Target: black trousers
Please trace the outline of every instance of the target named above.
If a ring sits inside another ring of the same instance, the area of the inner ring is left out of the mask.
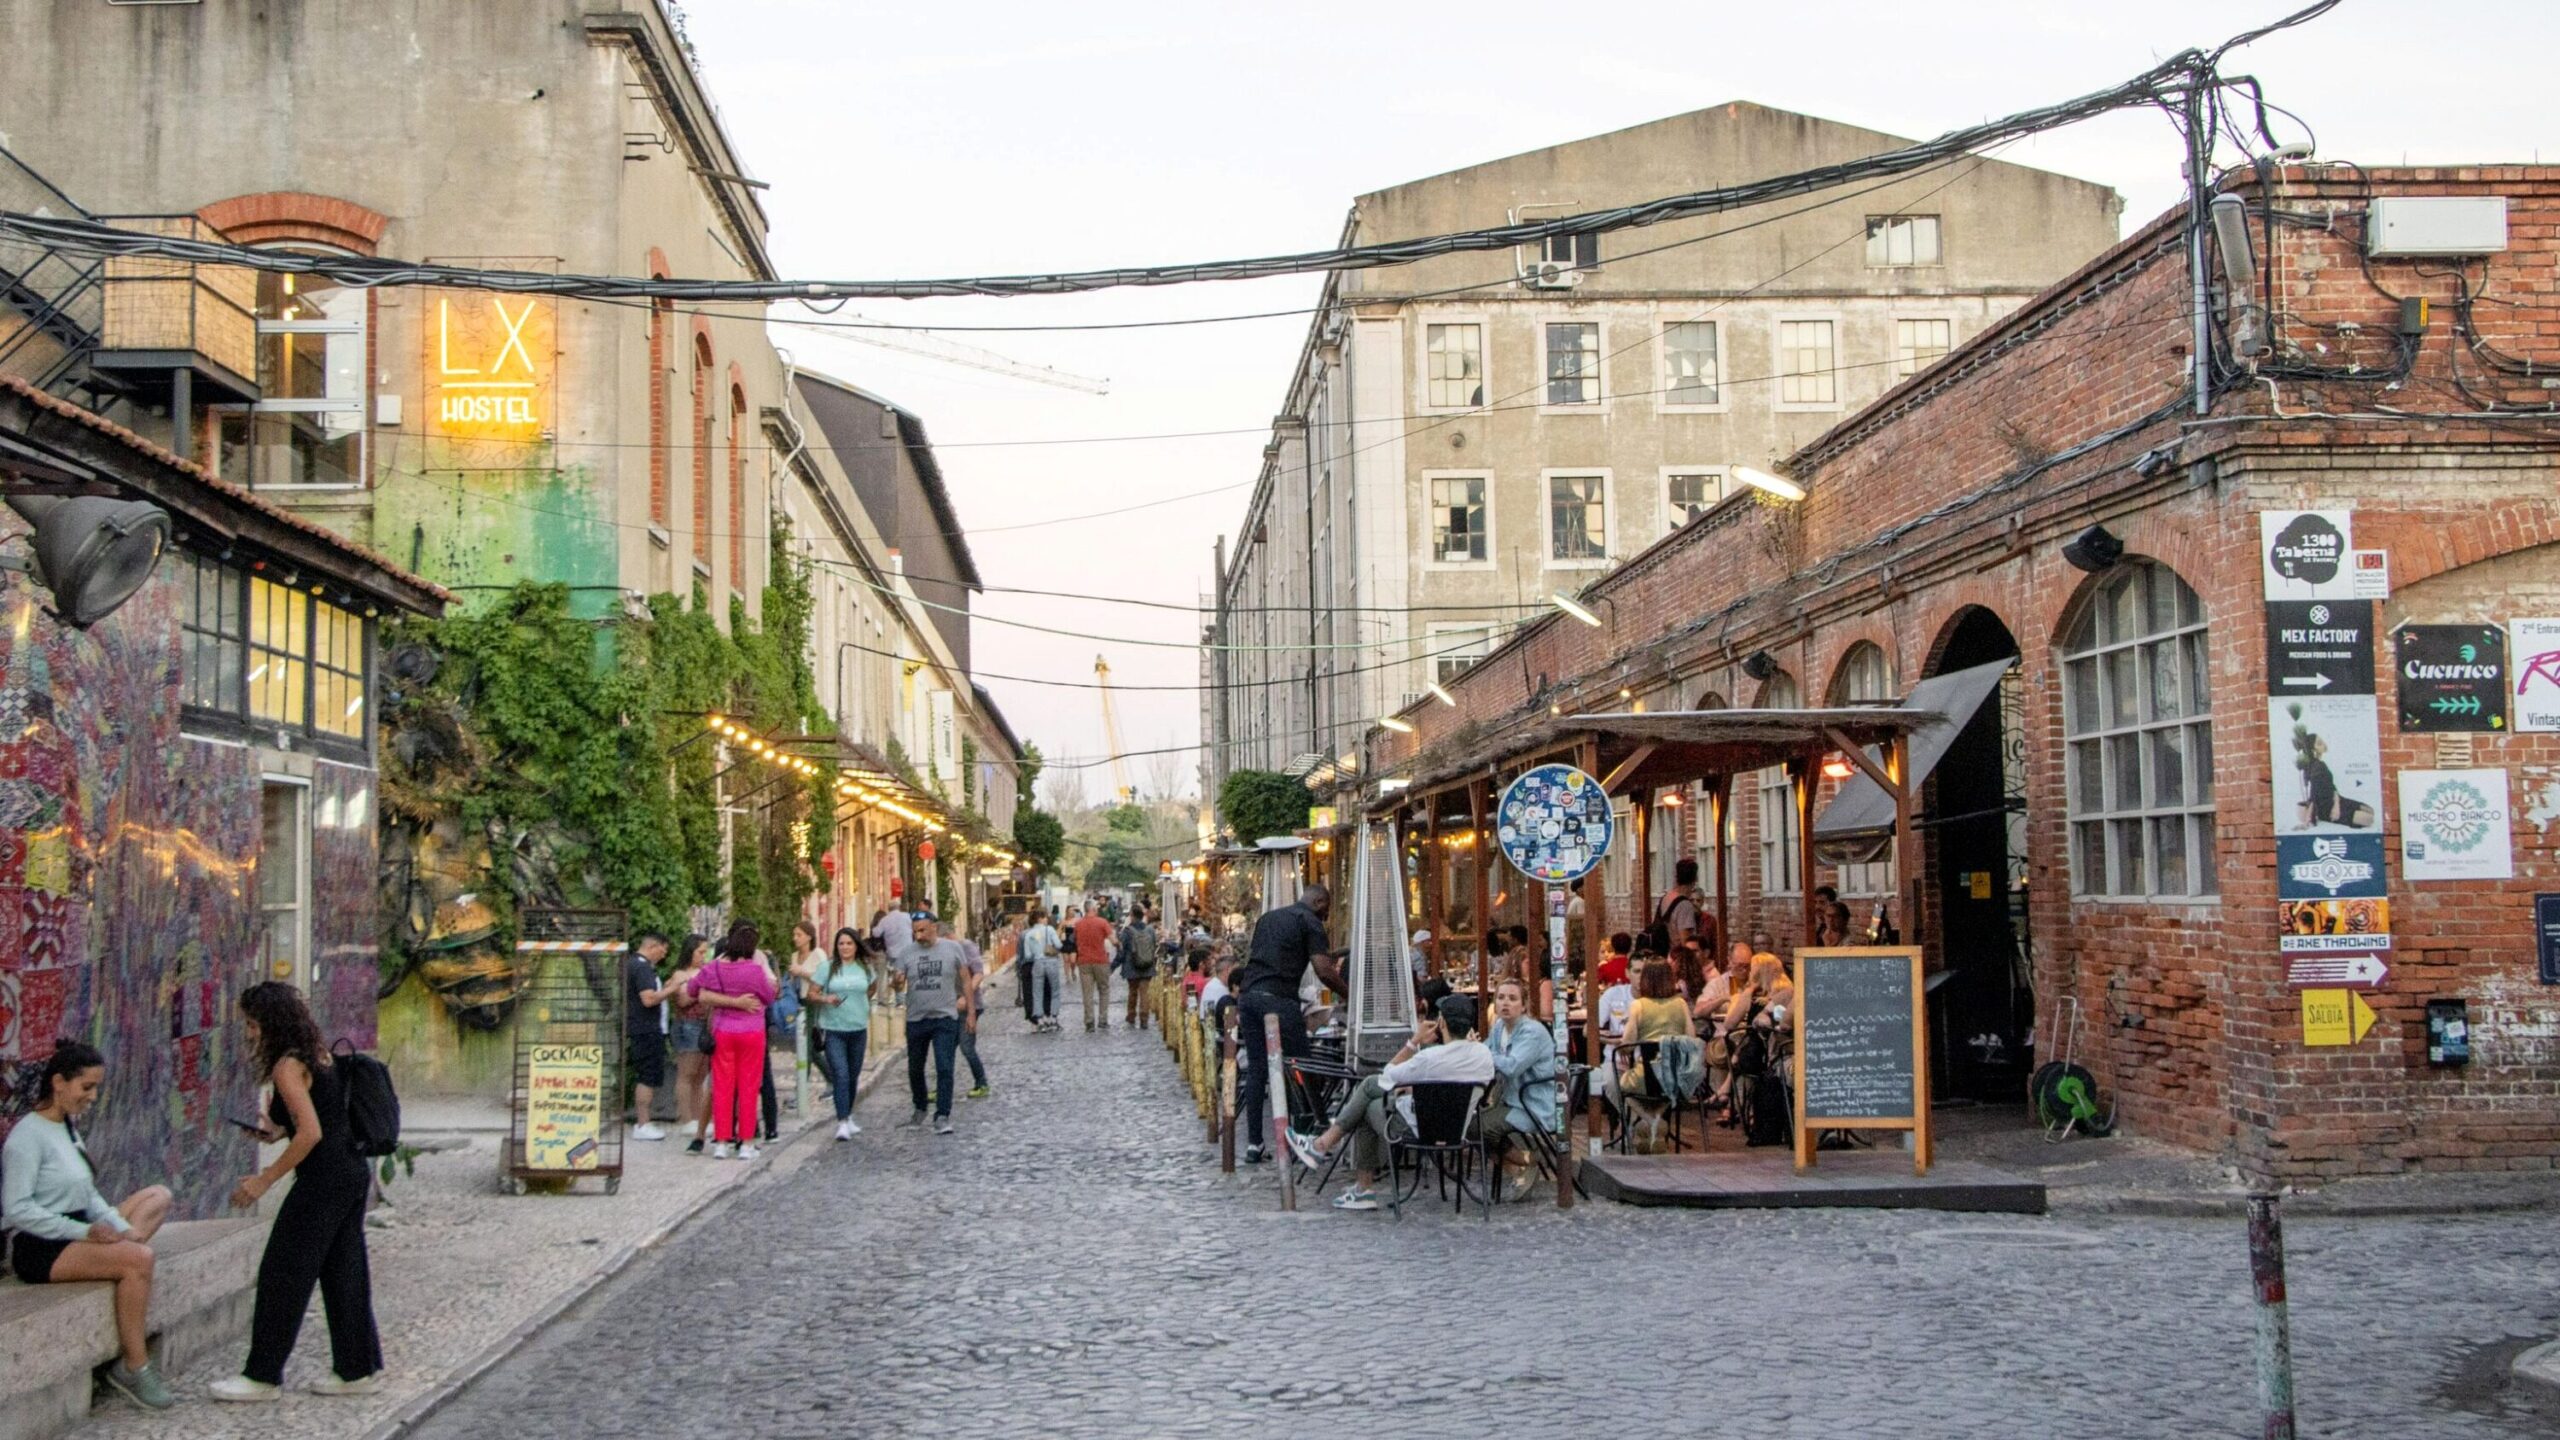
[[[779,1134],[778,1118],[779,1103],[772,1065],[772,1035],[768,1032],[763,1052],[763,1076],[760,1094],[761,1122],[760,1138],[766,1141],[774,1140]]]
[[[242,1373],[249,1379],[279,1385],[316,1285],[320,1290],[329,1331],[333,1371],[341,1380],[359,1380],[380,1370],[383,1363],[372,1303],[363,1220],[370,1187],[362,1161],[319,1167],[304,1162],[270,1229],[257,1278],[249,1358]]]
[[[1239,1131],[1248,1145],[1265,1145],[1269,1138],[1265,1122],[1269,1067],[1263,1016],[1273,1015],[1279,1018],[1280,1045],[1283,1058],[1303,1058],[1312,1053],[1302,1005],[1297,995],[1251,990],[1238,998],[1238,1020],[1240,1056],[1237,1086]],[[1311,1134],[1323,1128],[1306,1109],[1299,1091],[1293,1086],[1286,1095],[1291,1127]]]

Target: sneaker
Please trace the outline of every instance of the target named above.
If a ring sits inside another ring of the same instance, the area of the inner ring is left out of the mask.
[[[741,1143],[737,1149],[736,1158],[741,1161],[749,1161],[757,1158],[761,1152],[756,1145],[749,1143]]]
[[[104,1375],[111,1386],[138,1405],[150,1410],[164,1410],[174,1405],[175,1399],[154,1365],[147,1364],[138,1370],[129,1369],[119,1360],[108,1368]]]
[[[902,1123],[901,1128],[919,1128],[923,1126],[927,1118],[927,1112],[922,1109],[915,1109],[908,1121]]]
[[[326,1374],[308,1387],[311,1394],[326,1396],[360,1396],[370,1394],[378,1390],[381,1385],[379,1371],[353,1380],[342,1379],[333,1373]]]
[[[705,1140],[697,1135],[685,1148],[685,1153],[692,1155],[700,1155],[705,1153]]]
[[[954,1133],[954,1126],[949,1116],[937,1116],[934,1123],[934,1130],[937,1135],[950,1135]]]
[[[1380,1204],[1372,1190],[1355,1188],[1338,1195],[1332,1203],[1333,1208],[1344,1211],[1376,1211]]]
[[[1246,1147],[1241,1157],[1244,1163],[1251,1165],[1264,1163],[1267,1157],[1264,1147],[1259,1144],[1253,1144]]]
[[[629,1133],[631,1139],[648,1142],[663,1141],[667,1132],[653,1123],[643,1123],[633,1128]]]
[[[725,1161],[734,1158],[735,1148],[730,1142],[719,1142],[714,1145],[710,1153],[713,1159]]]
[[[210,1397],[218,1401],[241,1403],[256,1403],[274,1401],[281,1393],[279,1385],[255,1381],[243,1376],[231,1376],[214,1382],[209,1388]]]
[[[857,1136],[864,1132],[857,1120],[848,1119],[845,1123],[846,1132],[850,1136]]]
[[[1316,1148],[1315,1137],[1298,1130],[1282,1130],[1279,1137],[1289,1145],[1289,1153],[1299,1158],[1297,1162],[1311,1170],[1324,1163],[1324,1152]]]
[[[966,1092],[966,1098],[972,1100],[979,1100],[990,1098],[992,1093],[990,1085],[980,1084]]]
[[[852,1138],[853,1132],[850,1120],[839,1124],[835,1127],[834,1139],[839,1142],[846,1142]]]

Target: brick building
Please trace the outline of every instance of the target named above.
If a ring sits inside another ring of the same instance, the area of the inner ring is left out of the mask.
[[[2165,214],[1790,457],[1801,503],[1739,493],[1582,591],[1597,627],[1557,613],[1522,629],[1451,684],[1454,708],[1426,700],[1401,712],[1415,734],[1369,733],[1369,777],[1391,776],[1536,712],[1811,705],[1900,696],[1930,678],[2013,660],[1926,779],[1920,913],[1896,918],[1951,978],[1936,996],[1942,1090],[2013,1104],[2028,1066],[2072,1047],[2135,1132],[2226,1155],[2291,1181],[2416,1169],[2550,1168],[2560,1156],[2560,987],[2536,981],[2535,892],[2560,891],[2560,735],[2401,713],[2403,667],[2425,671],[2419,626],[2504,625],[2517,641],[2499,686],[2522,724],[2536,680],[2530,619],[2560,615],[2560,429],[2540,374],[2560,361],[2560,168],[2384,169],[2317,165],[2226,177],[2221,192],[2246,202],[2247,258],[2212,266],[2217,384],[2208,415],[2194,411],[2187,212]],[[1701,803],[1659,810],[1642,877],[1607,887],[1623,896],[1657,893],[1676,853],[1732,858],[1734,930],[1799,943],[1802,885],[1836,884],[1861,917],[1896,889],[1889,861],[1815,830],[1829,860],[1799,875],[1785,773],[1734,778],[1722,836]],[[2271,578],[2262,514],[2344,511],[2345,547],[2387,553],[2388,599],[2332,601],[2350,575]],[[2309,1046],[2293,966],[2359,955],[2387,963],[2370,1034]],[[2405,835],[2397,780],[2448,771],[2489,798],[2463,824]],[[2469,1064],[2430,1063],[2429,1001],[2467,1004]],[[2337,642],[2270,661],[2271,631],[2316,604],[2315,632]],[[2100,525],[2124,547],[2112,564],[2064,547]]]

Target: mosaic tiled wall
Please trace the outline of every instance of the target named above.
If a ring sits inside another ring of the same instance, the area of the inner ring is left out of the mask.
[[[155,1182],[173,1186],[184,1216],[219,1214],[230,1185],[255,1162],[252,1146],[224,1120],[251,1111],[256,1090],[242,1054],[232,1001],[259,973],[260,934],[255,891],[261,784],[255,751],[182,737],[178,725],[176,592],[165,573],[107,621],[84,633],[55,626],[15,576],[0,584],[0,1078],[49,1053],[57,1036],[84,1037],[107,1053],[110,1079],[89,1133],[103,1188],[115,1193]],[[374,901],[371,777],[364,770],[320,764],[314,803],[337,802],[335,829],[314,831],[315,895],[325,992],[314,1001],[330,1034],[370,1043]]]
[[[313,952],[316,974],[312,1004],[323,1034],[332,1043],[343,1038],[359,1049],[373,1049],[376,1042],[379,866],[374,774],[363,768],[320,761],[313,779],[314,819],[312,837]]]

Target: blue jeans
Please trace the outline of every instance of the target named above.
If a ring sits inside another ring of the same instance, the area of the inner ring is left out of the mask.
[[[822,1043],[821,1060],[830,1081],[836,1118],[841,1123],[851,1118],[867,1045],[867,1029],[833,1030],[823,1028],[816,1031]]]
[[[947,1118],[952,1110],[956,1052],[962,1026],[957,1016],[907,1020],[905,1029],[908,1074],[914,1109],[920,1114],[928,1107],[925,1077],[926,1047],[931,1047],[935,1069],[936,1084],[932,1099],[938,1117]]]

